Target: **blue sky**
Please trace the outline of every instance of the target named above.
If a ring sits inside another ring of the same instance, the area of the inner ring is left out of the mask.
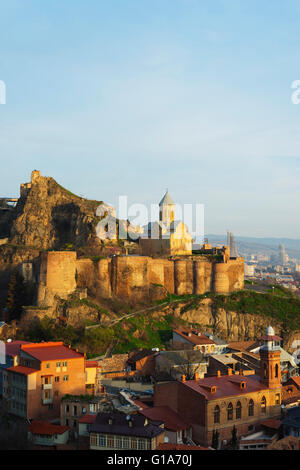
[[[166,188],[178,203],[205,203],[205,227],[207,233],[225,233],[228,228],[237,235],[300,238],[299,204],[300,200],[300,106],[291,103],[291,83],[300,78],[300,1],[264,0],[54,0],[50,2],[11,0],[7,2],[0,1],[0,79],[6,82],[8,103],[0,106],[0,130],[1,196],[17,196],[20,182],[29,181],[31,169],[39,169],[43,175],[52,176],[61,184],[78,194],[116,204],[119,195],[127,195],[129,202],[151,204],[160,200]]]

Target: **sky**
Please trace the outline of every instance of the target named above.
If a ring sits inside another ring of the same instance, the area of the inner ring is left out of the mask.
[[[205,204],[205,232],[222,234],[229,230],[237,236],[300,238],[299,204],[300,200],[300,106],[292,103],[292,83],[300,78],[300,1],[292,0],[120,0],[52,0],[48,2],[37,0],[0,0],[0,79],[6,84],[6,104],[0,104],[0,197],[19,195],[19,184],[30,180],[31,171],[38,168],[44,176],[52,176],[62,185],[78,195],[111,203],[118,207],[118,197],[127,195],[129,206],[134,203],[149,205],[160,201],[166,189],[178,204]]]

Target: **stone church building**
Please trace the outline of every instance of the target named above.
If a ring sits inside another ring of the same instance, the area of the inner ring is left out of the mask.
[[[175,203],[167,191],[159,204],[159,221],[154,222],[150,222],[144,227],[144,231],[139,240],[140,247],[143,255],[147,256],[151,256],[155,255],[159,256],[166,255],[191,255],[193,239],[188,230],[187,226],[181,221],[175,221]]]

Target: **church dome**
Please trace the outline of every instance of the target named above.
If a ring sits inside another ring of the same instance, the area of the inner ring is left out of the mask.
[[[275,335],[274,328],[273,330],[272,326],[269,325],[266,329],[266,335],[269,336],[273,336]]]

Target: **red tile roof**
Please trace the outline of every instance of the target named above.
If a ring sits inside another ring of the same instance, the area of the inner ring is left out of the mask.
[[[261,337],[260,340],[267,341],[281,341],[282,339],[282,338],[276,335],[265,335]]]
[[[197,332],[195,333],[196,330],[192,328],[180,328],[172,331],[186,340],[196,345],[215,344],[215,342],[210,339],[205,335],[201,333]]]
[[[219,398],[245,394],[245,395],[252,392],[267,390],[267,386],[261,383],[260,382],[260,377],[256,375],[247,376],[233,375],[224,375],[219,377],[209,377],[197,380],[191,380],[181,383],[185,386],[204,396],[208,400],[213,400]],[[245,382],[246,385],[244,389],[240,389],[241,382]],[[210,392],[211,387],[215,386],[216,390],[214,393]]]
[[[29,342],[16,340],[15,341],[7,342],[5,344],[5,351],[7,355],[13,356],[17,356],[19,353],[19,352],[21,345],[27,344],[31,344]]]
[[[172,450],[185,450],[189,451],[198,450],[209,450],[208,448],[200,446],[195,446],[180,444],[165,443],[161,443],[157,448],[157,450],[165,450],[163,451]]]
[[[273,419],[269,419],[264,421],[263,421],[260,423],[261,425],[274,430],[278,430],[279,429],[281,425],[281,421],[279,420]]]
[[[90,414],[86,414],[82,416],[78,421],[79,423],[83,423],[90,424],[94,422],[96,418],[96,414],[92,415]]]
[[[228,344],[228,348],[233,350],[240,351],[250,351],[248,350],[253,349],[257,346],[259,346],[259,343],[256,341],[234,341],[236,342],[231,342]]]
[[[300,376],[293,376],[295,377],[290,377],[289,381],[290,380],[292,381],[296,384],[297,388],[300,388]]]
[[[99,365],[97,361],[86,361],[85,363],[85,367],[90,368],[88,367],[92,368],[99,367]]]
[[[133,401],[135,405],[139,406],[140,408],[145,409],[149,408],[149,406],[145,403],[140,400],[132,399],[131,397],[131,401]]]
[[[189,429],[190,425],[185,422],[178,414],[167,406],[156,406],[158,407],[147,408],[138,412],[150,420],[155,421],[162,421],[164,424],[166,429],[173,431],[177,431]]]
[[[47,422],[41,421],[32,421],[32,422],[29,427],[29,431],[33,434],[49,435],[62,434],[69,430],[68,426],[55,425]]]
[[[47,342],[43,343],[31,343],[21,346],[21,350],[32,356],[40,361],[51,360],[79,358],[85,356],[83,354],[78,352],[71,348],[64,345],[63,342]]]
[[[30,367],[18,366],[15,366],[8,368],[5,370],[10,371],[24,375],[29,375],[37,372],[37,369],[29,368]]]

